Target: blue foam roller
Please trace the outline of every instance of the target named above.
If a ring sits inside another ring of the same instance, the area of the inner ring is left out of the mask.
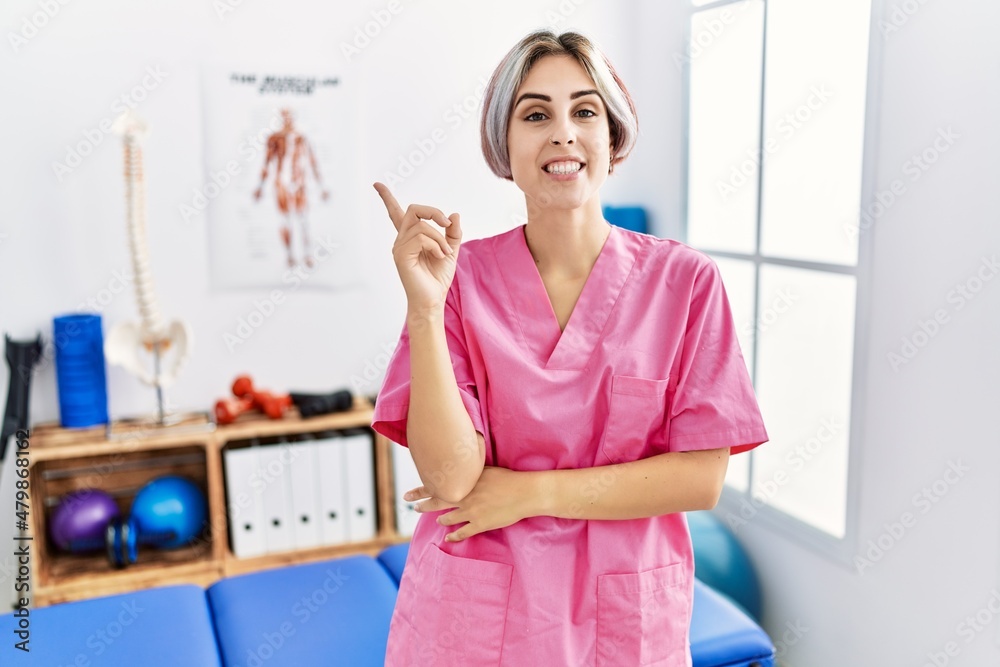
[[[53,332],[61,425],[66,428],[86,427],[108,423],[106,377],[101,318],[99,314],[80,313],[60,316],[53,319]]]

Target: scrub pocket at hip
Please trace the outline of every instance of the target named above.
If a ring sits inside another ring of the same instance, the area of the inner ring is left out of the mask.
[[[658,667],[687,667],[687,647],[691,610],[690,588],[685,581],[683,564],[676,563],[638,573],[612,574],[599,575],[597,589],[597,667],[619,667],[623,665],[654,665]]]
[[[506,564],[454,556],[443,551],[439,545],[431,543],[427,546],[419,565],[405,583],[401,581],[385,665],[405,665],[418,664],[422,667],[469,665],[496,667],[500,662],[513,566]]]
[[[667,451],[668,427],[668,386],[670,379],[651,379],[620,375],[614,375],[612,381],[608,420],[601,446],[604,456],[614,464],[634,461]]]

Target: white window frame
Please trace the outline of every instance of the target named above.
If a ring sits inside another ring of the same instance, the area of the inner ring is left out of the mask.
[[[869,354],[868,343],[870,327],[872,229],[859,229],[857,264],[853,266],[762,256],[760,252],[761,220],[761,194],[764,165],[757,173],[756,247],[753,254],[697,248],[710,256],[752,261],[756,275],[754,298],[754,322],[759,315],[759,281],[761,263],[853,275],[856,280],[855,320],[848,448],[848,462],[844,538],[838,538],[765,502],[761,506],[753,505],[757,513],[747,523],[764,526],[823,555],[853,571],[855,558],[859,553],[859,490],[868,396],[866,380]],[[864,209],[874,198],[879,114],[880,108],[878,94],[881,89],[879,77],[883,52],[877,24],[884,11],[884,0],[871,0],[861,183],[860,209]],[[682,72],[682,103],[681,116],[683,141],[681,179],[681,239],[686,242],[688,222],[688,180],[689,158],[690,59],[684,58]],[[737,517],[744,501],[751,502],[751,496],[755,451],[738,455],[749,457],[747,492],[725,485],[716,512],[721,511],[723,520],[731,513]],[[764,115],[768,0],[761,0],[764,4],[761,81],[762,85],[759,142],[764,135]],[[691,19],[696,13],[739,3],[745,0],[719,0],[699,6],[689,5],[690,12],[685,27],[685,49],[691,42]],[[755,330],[752,378],[756,384],[758,334]],[[758,144],[758,160],[762,149]]]

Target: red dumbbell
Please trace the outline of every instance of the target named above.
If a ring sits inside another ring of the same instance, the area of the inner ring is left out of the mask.
[[[280,419],[292,404],[291,397],[287,394],[281,395],[261,390],[255,390],[251,378],[245,375],[236,377],[232,387],[233,394],[238,398],[252,400],[252,406],[262,411],[271,419]]]
[[[249,398],[225,398],[217,401],[214,408],[215,420],[217,424],[229,424],[236,420],[241,414],[254,410],[255,408],[253,400]]]

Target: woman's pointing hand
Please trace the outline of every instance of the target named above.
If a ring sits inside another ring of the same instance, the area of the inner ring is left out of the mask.
[[[383,183],[375,182],[374,187],[382,199],[392,222],[398,233],[392,250],[395,263],[405,290],[410,310],[443,308],[446,296],[454,277],[462,236],[459,214],[454,213],[447,217],[438,208],[412,204],[404,211],[387,187]]]

